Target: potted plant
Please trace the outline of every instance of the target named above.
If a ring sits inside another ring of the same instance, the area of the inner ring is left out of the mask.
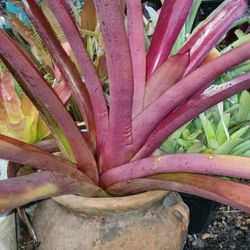
[[[71,3],[60,0],[47,0],[49,9],[54,15],[73,53],[75,58],[68,56],[53,30],[54,24],[50,25],[40,7],[33,0],[24,0],[23,7],[70,89],[75,102],[87,126],[86,133],[82,133],[54,91],[45,79],[44,71],[32,62],[32,58],[10,37],[0,29],[0,56],[26,93],[37,107],[50,128],[62,155],[57,155],[46,152],[46,148],[40,148],[0,135],[0,157],[19,164],[35,166],[39,171],[28,175],[11,178],[0,182],[0,211],[5,212],[33,201],[66,194],[75,194],[55,198],[42,203],[36,214],[34,224],[41,241],[41,249],[85,248],[90,249],[124,248],[145,249],[145,247],[171,249],[178,249],[182,247],[187,225],[186,221],[187,211],[175,194],[167,195],[167,199],[162,200],[166,193],[143,193],[148,190],[168,190],[193,194],[227,204],[246,212],[250,211],[250,186],[213,176],[230,176],[240,178],[250,178],[250,159],[245,157],[217,155],[213,154],[168,154],[164,156],[152,155],[167,137],[190,120],[210,107],[233,95],[250,87],[249,72],[213,88],[209,88],[215,78],[250,58],[250,42],[244,44],[202,65],[208,54],[237,19],[241,17],[247,7],[247,0],[227,0],[200,26],[176,53],[170,55],[194,1],[190,0],[172,0],[164,2],[147,55],[145,51],[141,1],[117,1],[107,0],[85,1],[88,16],[95,24],[94,29],[100,25],[101,35],[91,30],[92,22],[85,22],[85,29],[79,31],[79,19],[75,18],[75,7]],[[102,198],[87,198],[82,196],[94,197],[125,196],[142,192],[136,197]],[[93,54],[90,38],[97,35],[101,46],[94,42],[95,49]],[[165,225],[171,220],[170,232],[159,228],[159,220]],[[108,76],[99,80],[100,64],[102,73],[107,66]],[[124,2],[127,9],[127,33],[124,24]],[[162,207],[158,210],[160,204],[169,209],[166,213],[171,217],[163,217]],[[152,226],[143,224],[147,218],[151,224],[156,218],[160,219]],[[175,233],[171,240],[166,244],[166,236]],[[103,46],[105,54],[97,54]],[[143,197],[148,195],[152,197],[145,202]],[[104,82],[106,93],[101,89]],[[135,222],[135,231],[131,231]],[[94,60],[95,69],[90,59]],[[99,23],[95,18],[97,13]],[[80,34],[85,34],[84,40]]]

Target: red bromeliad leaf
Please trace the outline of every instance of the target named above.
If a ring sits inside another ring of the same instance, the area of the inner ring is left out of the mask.
[[[91,60],[88,55],[74,22],[64,0],[48,0],[48,5],[53,12],[66,36],[74,54],[76,58],[82,74],[85,80],[88,91],[93,108],[96,127],[97,139],[97,152],[101,153],[100,152],[106,138],[108,127],[108,115],[107,108],[102,87]]]
[[[44,151],[49,152],[47,153],[59,152],[59,149],[58,144],[57,144],[55,139],[46,139],[48,140],[39,141],[36,143],[34,145]]]
[[[133,81],[132,64],[130,56],[129,44],[126,33],[122,14],[117,1],[109,0],[104,0],[100,1],[96,0],[95,4],[104,41],[109,77],[110,97],[111,101],[110,102],[109,127],[107,140],[105,144],[101,159],[101,168],[107,169],[121,164],[127,161],[132,156],[133,152],[132,127],[132,115],[133,93]]]
[[[64,81],[62,81],[56,85],[53,88],[63,104],[66,104],[67,102],[70,98],[72,93],[70,88],[68,84]]]
[[[62,80],[62,75],[59,69],[55,63],[54,65],[54,69],[53,71],[55,78],[56,81],[59,82]],[[71,55],[72,49],[69,43],[67,42],[63,42],[65,43],[61,43],[62,46],[64,50],[67,54],[69,57],[70,53]]]
[[[8,119],[10,124],[17,124],[23,120],[24,116],[22,109],[21,101],[16,93],[14,84],[13,79],[9,73],[8,72],[4,72],[1,74],[0,89],[1,92],[0,101],[3,105],[4,111],[3,111],[9,119]],[[3,114],[1,111],[1,117]],[[2,121],[2,117],[1,118]]]
[[[194,0],[167,0],[169,1],[164,1],[157,24],[156,28],[154,32],[147,56],[147,78],[149,78],[151,74],[155,71],[157,67],[161,65],[168,57],[185,22]]]
[[[250,179],[250,158],[244,157],[234,156],[198,154],[170,154],[163,156],[154,156],[142,159],[138,161],[134,161],[130,163],[122,165],[118,167],[110,169],[103,173],[101,180],[103,184],[107,187],[116,183],[125,181],[133,179],[141,178],[157,174],[168,173],[175,173],[182,172],[191,173],[210,174],[228,176],[240,178],[246,178]]]
[[[23,165],[12,162],[9,161],[8,163],[7,170],[7,176],[8,180],[10,178],[16,177],[17,176],[19,171],[22,167],[22,166]]]
[[[213,200],[239,209],[245,212],[250,213],[250,186],[239,183],[234,182],[225,180],[219,178],[195,174],[179,173],[173,174],[165,174],[153,176],[148,179],[137,179],[115,184],[107,190],[110,194],[117,195],[124,195],[136,193],[153,190],[166,190],[187,193]]]
[[[191,73],[194,69],[198,67],[201,62],[205,59],[208,54],[212,49],[220,40],[226,33],[234,22],[239,19],[247,8],[247,0],[227,0],[222,3],[201,25],[194,33],[184,45],[178,53],[184,53],[190,50],[190,63],[187,69],[185,74]]]
[[[36,147],[14,139],[6,136],[0,135],[0,158],[24,165],[31,165],[39,169],[54,172],[61,174],[65,176],[70,176],[73,178],[79,178],[83,180],[88,182],[93,183],[91,179],[82,173],[78,169],[77,171],[76,165],[68,161],[54,155],[46,152]]]
[[[62,75],[60,71],[56,65],[54,65],[54,74],[56,82],[56,83],[54,86],[53,84],[53,88],[57,94],[63,104],[65,104],[70,98],[72,94],[71,87],[70,89],[69,84],[66,83],[64,79],[62,79]],[[67,54],[69,56],[72,51],[72,50],[68,42],[62,43],[62,45],[63,48]]]
[[[32,101],[41,112],[57,139],[60,147],[63,148],[65,153],[73,160],[75,155],[78,164],[78,168],[80,169],[94,180],[97,181],[98,177],[95,160],[91,151],[81,133],[75,123],[58,98],[52,89],[40,75],[36,67],[31,62],[24,53],[4,32],[0,30],[0,57],[4,59],[4,63],[8,66],[21,86]],[[63,130],[64,134],[60,131]]]
[[[165,118],[162,121],[151,134],[141,148],[134,157],[133,160],[140,159],[148,156],[152,154],[154,150],[160,146],[166,138],[179,128],[192,119],[209,108],[218,103],[232,96],[237,93],[250,88],[250,73],[246,73],[222,85],[214,87],[210,90],[208,90],[201,94],[195,95],[189,100],[184,104]]]
[[[249,59],[250,57],[250,42],[238,47],[206,64],[197,69],[184,78],[179,81],[169,89],[164,92],[157,100],[145,108],[143,112],[133,120],[133,135],[135,151],[139,149],[142,145],[145,140],[153,130],[159,122],[177,107],[182,104],[190,97],[196,92],[203,89],[208,87],[212,80],[221,74],[227,71],[231,68]]]
[[[179,80],[181,79],[189,63],[189,54],[188,52],[184,54],[177,54],[173,56],[168,58],[162,65],[157,68],[153,75],[151,75],[147,81],[147,84],[145,94],[144,106],[147,106],[157,99],[158,97],[173,85]]]
[[[65,80],[69,84],[71,88],[73,97],[74,97],[80,111],[85,119],[85,121],[89,130],[88,134],[91,146],[95,151],[96,143],[95,124],[92,107],[88,92],[79,74],[75,65],[67,55],[57,38],[45,16],[41,10],[37,5],[35,1],[31,0],[25,0],[25,11],[32,22],[44,43],[48,49],[52,57],[57,65]]]
[[[94,197],[106,196],[105,192],[102,191],[99,187],[87,182],[68,176],[67,177],[46,171],[42,171],[37,173],[26,176],[17,177],[4,180],[0,180],[0,215],[15,208],[26,204],[30,202],[37,201],[43,199],[65,194],[74,194],[87,196]]]
[[[141,0],[126,0],[128,25],[128,34],[133,70],[134,87],[133,102],[133,117],[134,117],[141,112],[143,108],[146,73],[146,54],[144,38],[144,29],[143,22],[142,7]]]

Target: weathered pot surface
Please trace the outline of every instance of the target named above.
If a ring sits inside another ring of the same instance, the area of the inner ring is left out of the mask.
[[[33,225],[41,242],[39,250],[93,250],[105,249],[111,250],[128,249],[133,250],[149,249],[158,250],[176,250],[182,249],[186,240],[189,216],[188,208],[183,202],[177,193],[161,191],[154,191],[126,197],[110,198],[88,198],[71,195],[62,196],[41,202],[35,213]]]

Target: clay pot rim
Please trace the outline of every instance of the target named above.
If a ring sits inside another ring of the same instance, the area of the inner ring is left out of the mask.
[[[165,191],[158,190],[160,191],[154,191],[146,192],[134,195],[127,196],[121,197],[109,197],[101,198],[85,197],[74,195],[64,195],[52,198],[56,203],[64,207],[77,213],[92,215],[99,215],[110,214],[127,212],[140,209],[146,209],[150,207],[158,202],[162,201],[169,192]]]

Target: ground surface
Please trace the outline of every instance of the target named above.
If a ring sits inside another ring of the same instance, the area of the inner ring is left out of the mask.
[[[229,207],[219,206],[212,214],[210,223],[205,231],[201,233],[188,236],[187,243],[184,249],[187,250],[215,250],[219,249],[228,250],[250,250],[250,215],[245,214],[238,211]]]
[[[35,250],[35,248],[33,244],[32,240],[25,225],[21,222],[20,223],[20,227],[17,229],[19,230],[18,237],[18,250]]]

